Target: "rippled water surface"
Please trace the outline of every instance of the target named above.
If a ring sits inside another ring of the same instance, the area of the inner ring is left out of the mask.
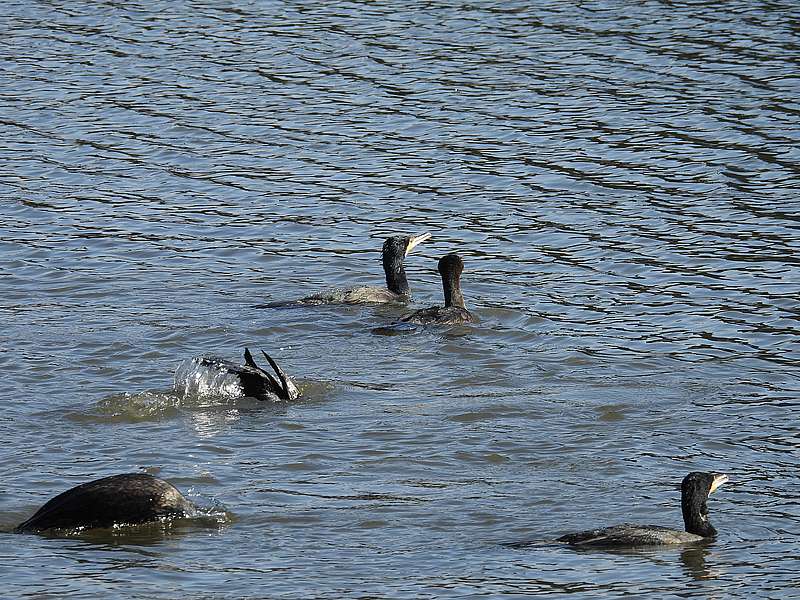
[[[0,530],[8,531],[49,498],[75,484],[114,473],[147,470],[169,480],[202,506],[228,516],[216,520],[61,537],[2,534],[3,597],[438,597],[523,596],[788,598],[800,582],[798,427],[800,387],[800,126],[800,11],[794,1],[490,2],[60,2],[4,2],[0,41],[0,361],[2,377]],[[454,250],[465,258],[464,293],[480,324],[389,336],[371,332],[406,313],[402,305],[261,310],[253,306],[350,284],[382,283],[379,249],[387,234],[433,233],[406,261],[417,307],[442,302],[436,259]],[[546,542],[568,531],[625,521],[681,526],[678,483],[691,469],[727,472],[732,478],[708,503],[720,537],[708,546],[617,553],[577,552]],[[238,360],[245,345],[270,351],[306,392],[295,403],[179,398],[170,392],[174,370],[183,359],[209,352]]]

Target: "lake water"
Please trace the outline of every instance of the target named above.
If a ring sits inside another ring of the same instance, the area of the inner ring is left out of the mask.
[[[529,597],[789,598],[800,586],[799,432],[800,400],[800,12],[795,1],[488,2],[57,2],[4,2],[0,53],[0,366],[2,376],[0,531],[9,531],[47,499],[78,483],[115,473],[148,470],[174,483],[213,518],[70,537],[2,534],[0,597],[356,598]],[[382,284],[379,248],[387,234],[433,233],[406,261],[417,308],[442,302],[436,259],[453,251],[464,257],[463,291],[480,324],[389,337],[371,332],[405,314],[405,306],[258,309],[253,306],[351,284]],[[681,527],[678,482],[692,469],[725,472],[732,478],[708,502],[719,537],[707,546],[617,553],[578,552],[546,542],[569,531],[628,521]],[[170,393],[174,369],[184,359],[209,352],[240,361],[244,346],[268,350],[300,383],[306,395],[292,404],[177,398]]]

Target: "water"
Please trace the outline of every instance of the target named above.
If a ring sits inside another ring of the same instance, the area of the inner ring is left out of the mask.
[[[99,476],[145,469],[168,479],[204,508],[226,511],[227,519],[64,538],[2,534],[3,597],[435,597],[525,596],[789,598],[800,583],[797,448],[800,267],[798,8],[789,1],[524,3],[291,3],[230,0],[226,2],[6,2],[0,49],[0,305],[3,388],[0,529],[9,530],[55,493]],[[255,304],[301,297],[330,287],[382,282],[378,248],[387,234],[433,232],[406,261],[417,307],[442,301],[435,260],[453,250],[465,257],[464,295],[481,324],[387,337],[370,332],[404,314],[403,307],[325,307],[291,310],[254,309]],[[544,543],[566,532],[625,521],[680,526],[677,484],[690,470],[716,470],[732,476],[708,503],[720,537],[708,546],[622,553],[576,552]],[[267,405],[249,399],[181,400],[169,391],[174,371],[183,359],[209,352],[239,361],[245,346],[266,349],[304,388],[303,400]]]

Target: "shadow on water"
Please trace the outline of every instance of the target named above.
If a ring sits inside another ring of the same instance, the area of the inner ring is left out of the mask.
[[[126,392],[110,395],[98,401],[92,406],[82,410],[67,412],[65,416],[68,420],[78,423],[138,423],[152,421],[162,421],[176,418],[180,415],[183,406],[181,398],[172,392],[148,391],[139,393],[130,393]]]
[[[263,401],[249,397],[231,397],[207,395],[200,397],[188,395],[179,395],[172,391],[162,391],[154,390],[137,393],[121,393],[113,394],[101,399],[85,409],[66,411],[65,416],[68,420],[78,423],[104,423],[108,424],[154,422],[165,421],[182,417],[212,421],[229,421],[232,416],[236,417],[246,415],[286,415],[293,405],[313,403],[324,401],[336,387],[331,383],[307,380],[299,380],[298,385],[301,391],[301,397],[293,401]]]
[[[157,545],[169,539],[180,538],[200,533],[222,532],[237,521],[235,515],[218,506],[213,508],[199,508],[197,516],[172,519],[143,524],[131,525],[120,524],[113,527],[85,529],[81,528],[67,529],[55,529],[34,533],[16,533],[8,529],[9,535],[33,535],[46,539],[74,539],[89,543],[85,549],[134,545],[139,546],[152,546]]]
[[[127,393],[115,394],[102,399],[87,409],[67,412],[65,416],[68,420],[78,423],[101,423],[111,424],[152,422],[165,421],[181,417],[228,420],[229,415],[241,415],[251,413],[261,413],[277,415],[285,414],[289,410],[286,402],[271,402],[267,403],[248,397],[234,398],[216,397],[193,398],[181,397],[171,392],[148,391],[140,393]]]
[[[629,559],[638,559],[648,561],[658,565],[673,562],[677,557],[686,575],[695,580],[715,579],[721,576],[722,572],[714,568],[713,564],[708,564],[707,559],[714,555],[715,540],[708,540],[682,545],[645,546],[621,548],[584,546],[580,547],[572,546],[553,540],[532,540],[528,541],[508,542],[501,543],[502,547],[520,551],[549,552],[554,554],[554,561],[561,552],[573,553],[577,556],[599,556],[618,557],[624,560]]]

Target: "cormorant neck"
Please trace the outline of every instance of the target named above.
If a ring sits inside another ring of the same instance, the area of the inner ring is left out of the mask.
[[[713,537],[718,533],[711,523],[708,517],[707,496],[702,497],[694,490],[682,491],[682,509],[685,527],[685,531],[704,537]]]
[[[465,309],[465,304],[462,292],[460,287],[460,283],[458,275],[451,273],[443,273],[442,277],[445,307],[451,307],[451,306]]]
[[[387,288],[394,293],[403,296],[410,296],[411,292],[404,268],[402,256],[391,255],[388,253],[384,253],[383,258],[383,263],[386,279]]]

